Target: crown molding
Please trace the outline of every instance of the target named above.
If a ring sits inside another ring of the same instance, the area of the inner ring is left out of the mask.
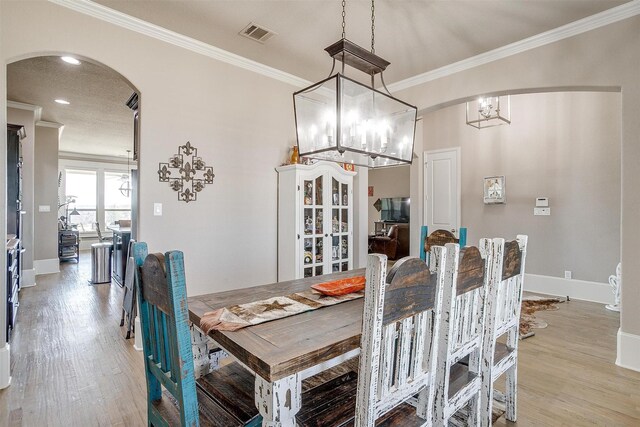
[[[52,122],[40,120],[35,123],[35,127],[36,126],[59,129],[64,127],[64,124],[59,123],[55,122]]]
[[[49,0],[50,2],[101,20],[165,42],[197,53],[277,80],[298,87],[308,87],[312,82],[283,71],[246,58],[195,39],[131,16],[88,0]]]
[[[263,64],[145,21],[88,0],[47,0],[50,2],[101,20],[203,55],[298,87],[308,87],[312,82],[275,68]],[[387,85],[389,90],[400,91],[520,53],[596,29],[640,14],[640,0],[632,1],[565,25],[481,54]]]
[[[640,0],[632,0],[632,1],[565,25],[533,36],[475,56],[402,80],[388,85],[389,91],[400,91],[479,66],[549,44],[587,32],[640,14]]]
[[[40,121],[36,121],[35,126],[38,127],[42,127],[58,129],[58,140],[60,140],[65,127],[65,125],[60,123],[38,120]]]
[[[7,101],[7,108],[11,108],[29,111],[32,111],[34,114],[34,121],[36,122],[40,121],[42,112],[42,107],[40,106],[8,100]]]

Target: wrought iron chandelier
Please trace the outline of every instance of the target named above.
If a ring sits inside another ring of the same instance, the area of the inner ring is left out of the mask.
[[[371,51],[366,50],[346,39],[345,26],[345,0],[342,0],[342,39],[325,49],[333,59],[333,66],[329,77],[293,94],[298,148],[300,156],[359,165],[372,168],[412,163],[417,113],[417,108],[393,97],[384,84],[383,72],[390,63],[375,54],[375,0],[371,0]],[[346,64],[370,76],[372,85],[367,86],[343,75]],[[378,73],[385,93],[374,88],[374,77]],[[337,59],[342,63],[342,70],[333,75]]]
[[[123,181],[119,188],[119,190],[124,197],[129,197],[131,193],[132,190],[130,177],[131,175],[131,171],[129,165],[129,157],[131,150],[126,150],[127,152],[127,174],[123,174],[121,177],[122,181]]]
[[[466,123],[478,129],[502,125],[511,123],[510,112],[510,96],[497,96],[481,97],[474,101],[466,102]]]

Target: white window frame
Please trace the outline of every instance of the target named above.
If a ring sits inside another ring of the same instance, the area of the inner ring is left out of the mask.
[[[120,169],[114,169],[109,167],[107,168],[103,168],[99,174],[101,177],[102,181],[101,185],[98,186],[98,190],[102,192],[101,198],[98,204],[102,206],[101,214],[99,211],[97,214],[99,221],[98,221],[103,229],[108,225],[105,223],[103,224],[105,217],[106,211],[121,212],[131,212],[131,206],[129,209],[111,208],[106,208],[105,205],[104,193],[105,173],[116,173],[121,174],[126,173],[130,174],[130,171],[125,168],[124,170]],[[131,183],[131,175],[129,178]]]
[[[100,223],[101,231],[105,231],[106,225],[104,221],[106,211],[104,197],[104,173],[108,172],[125,173],[137,168],[134,164],[127,167],[126,160],[124,164],[70,159],[59,159],[59,170],[62,174],[59,190],[60,201],[66,200],[66,170],[83,170],[96,172],[96,217],[96,221]],[[97,237],[96,231],[84,231],[80,230],[81,237]],[[112,210],[125,211],[120,209],[108,209]]]

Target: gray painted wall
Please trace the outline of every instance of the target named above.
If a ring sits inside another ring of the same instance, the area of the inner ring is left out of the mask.
[[[476,242],[482,237],[499,237],[512,238],[517,234],[529,234],[527,272],[535,274],[564,277],[564,270],[572,270],[574,279],[601,282],[607,282],[608,275],[613,274],[620,259],[620,193],[621,189],[620,140],[621,97],[619,93],[562,92],[556,93],[518,95],[511,97],[512,124],[479,130],[465,125],[465,103],[424,115],[424,131],[425,151],[460,146],[462,171],[462,225],[468,227],[469,244]],[[484,205],[483,200],[483,176],[506,175],[507,204],[502,205]],[[550,197],[551,216],[533,216],[536,197]]]
[[[57,258],[57,214],[58,190],[57,186],[58,180],[58,161],[59,129],[35,125],[35,172],[34,201],[35,205],[34,238],[34,260],[41,260],[53,259]],[[47,204],[50,208],[50,212],[39,212],[39,206]]]
[[[269,283],[276,280],[277,264],[277,174],[274,168],[282,163],[296,138],[291,95],[297,87],[78,13],[50,2],[12,2],[3,6],[0,28],[3,36],[2,57],[4,63],[52,52],[68,52],[100,62],[122,74],[141,93],[140,142],[140,180],[139,238],[147,242],[152,252],[176,249],[184,251],[188,295],[194,295]],[[166,162],[187,140],[198,149],[198,154],[215,172],[214,182],[199,193],[197,202],[186,203],[178,201],[178,195],[164,182],[159,182],[157,171],[160,162]],[[366,197],[353,197],[359,204],[355,237],[357,258],[354,265],[363,265],[366,252]],[[163,216],[153,216],[154,203],[163,203]],[[366,191],[366,170],[357,186],[358,191]],[[30,16],[26,27],[15,20],[19,16]],[[73,30],[60,32],[60,25]]]
[[[150,240],[150,250],[162,250],[179,245],[187,247],[188,292],[194,294],[265,282],[275,277],[276,222],[275,218],[276,176],[272,169],[285,155],[293,140],[291,93],[298,88],[200,56],[46,2],[2,2],[2,59],[5,64],[32,54],[67,51],[91,57],[116,69],[139,88],[142,94],[141,143],[141,194],[147,195],[142,201],[140,214],[141,236]],[[425,109],[484,93],[525,90],[543,92],[548,88],[585,87],[618,87],[622,92],[622,243],[625,283],[621,331],[640,335],[640,316],[634,308],[640,305],[640,263],[636,262],[640,254],[640,191],[640,81],[637,74],[640,61],[640,17],[634,17],[589,32],[440,78],[433,79],[411,89],[394,91],[395,96]],[[172,214],[160,218],[152,216],[152,201],[173,202],[175,196],[157,182],[156,169],[159,161],[164,161],[186,137],[201,147],[209,141],[205,159],[215,158],[216,191],[206,191],[206,204],[173,205]],[[231,204],[237,208],[264,212],[257,226],[248,214],[227,220],[225,208]],[[411,196],[422,197],[420,163],[417,159],[411,169]],[[215,242],[233,243],[233,247],[225,252],[211,249]],[[184,224],[192,225],[189,235],[184,235]],[[416,143],[417,154],[422,152],[421,143]],[[236,179],[246,174],[250,179]],[[145,57],[144,64],[135,59]]]
[[[640,15],[553,43],[432,80],[406,90],[394,92],[396,96],[407,102],[418,104],[422,111],[431,111],[443,105],[450,105],[475,96],[489,93],[508,92],[512,93],[545,92],[569,88],[595,88],[601,91],[622,91],[621,157],[622,185],[621,212],[621,247],[624,283],[622,293],[621,332],[640,336],[640,314],[634,309],[640,305],[640,265],[637,261],[640,255],[640,248],[637,243],[640,239],[640,193],[637,189],[640,185],[640,104],[640,81],[637,73],[640,62]],[[629,336],[626,344],[621,344],[618,362],[625,366],[637,366],[640,370],[640,358],[632,346],[640,344],[640,338]],[[412,193],[423,196],[422,183],[412,180]],[[423,151],[417,142],[418,154]],[[600,256],[595,248],[593,257]],[[420,169],[419,161],[413,163]]]

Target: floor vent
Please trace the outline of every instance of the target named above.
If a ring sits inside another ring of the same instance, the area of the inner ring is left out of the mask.
[[[252,22],[243,29],[239,34],[243,36],[251,39],[260,43],[264,43],[275,35],[278,35],[275,32]]]

